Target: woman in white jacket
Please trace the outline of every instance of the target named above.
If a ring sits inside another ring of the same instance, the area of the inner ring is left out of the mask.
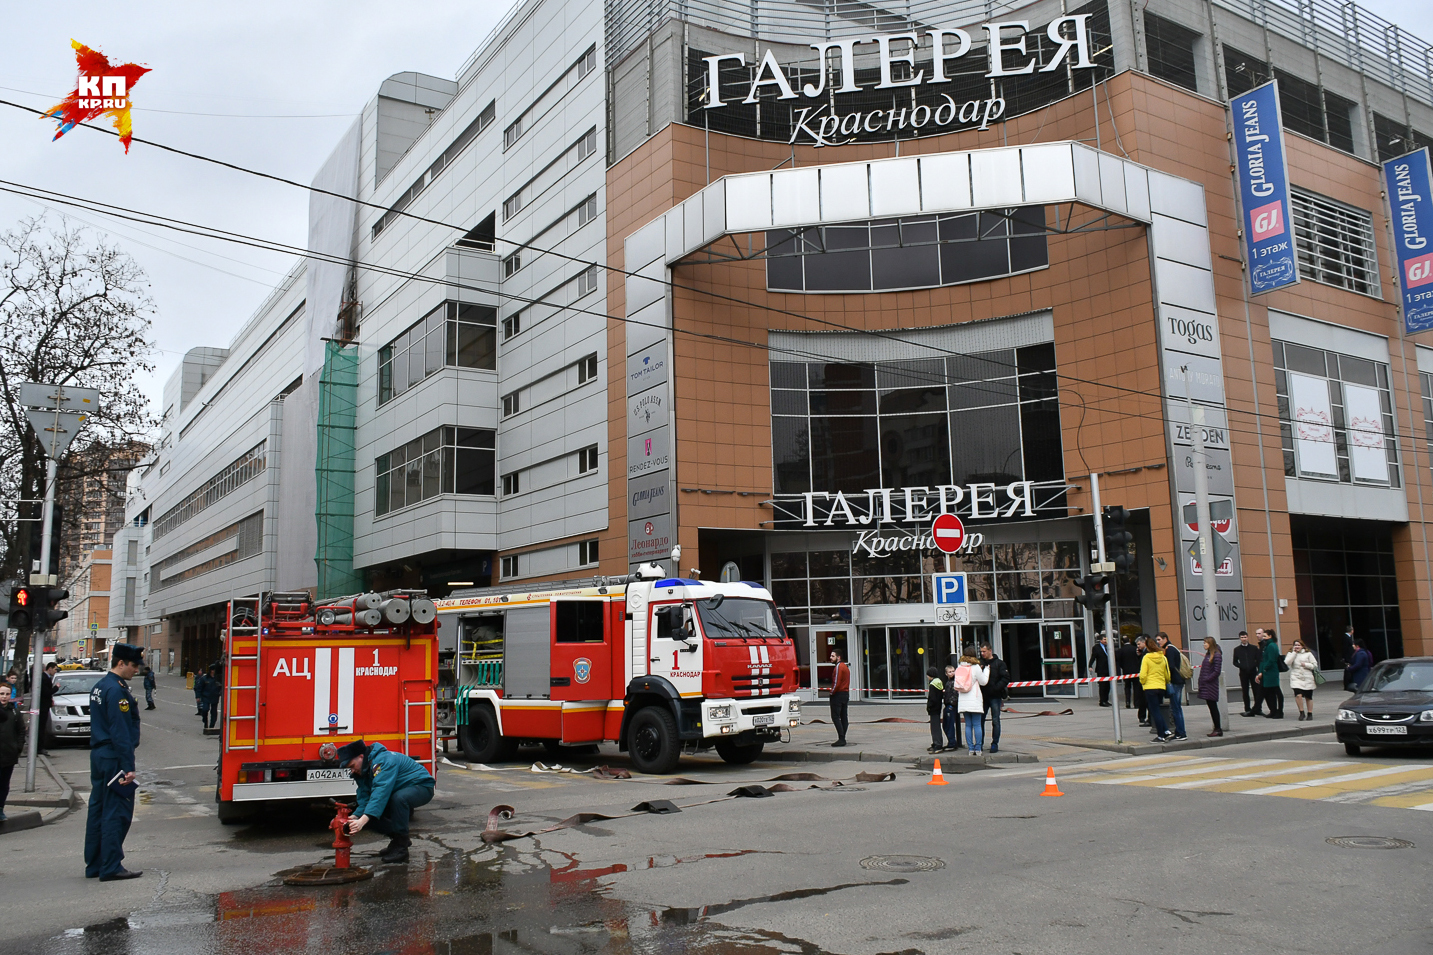
[[[1313,693],[1317,684],[1314,675],[1319,668],[1317,658],[1305,648],[1301,641],[1295,640],[1290,651],[1283,659],[1289,671],[1290,685],[1293,691],[1299,712],[1299,721],[1313,720],[1312,704]]]
[[[961,658],[952,682],[958,693],[957,711],[963,716],[970,756],[982,755],[984,730],[983,725],[984,704],[982,687],[987,684],[989,677],[989,667],[980,665],[978,658],[968,649]]]

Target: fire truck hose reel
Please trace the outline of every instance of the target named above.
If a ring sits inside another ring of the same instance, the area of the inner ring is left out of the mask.
[[[407,622],[411,615],[410,606],[408,599],[390,598],[382,603],[379,609],[383,620],[391,624],[397,625]]]

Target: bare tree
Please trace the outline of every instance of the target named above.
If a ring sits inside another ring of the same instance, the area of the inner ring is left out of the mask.
[[[92,416],[60,465],[60,495],[68,483],[98,476],[123,484],[130,458],[101,452],[107,448],[127,448],[147,440],[155,424],[146,398],[134,380],[139,372],[152,371],[150,329],[153,308],[145,273],[118,247],[62,219],[55,228],[43,216],[26,220],[0,236],[0,454],[0,492],[6,505],[0,513],[0,572],[6,580],[27,576],[37,553],[30,554],[31,521],[19,518],[39,518],[39,508],[19,503],[43,499],[46,462],[40,441],[30,428],[18,398],[20,384],[29,381],[97,388],[101,393],[100,409]],[[66,513],[57,545],[61,553],[74,550],[67,541],[78,541],[81,513]]]

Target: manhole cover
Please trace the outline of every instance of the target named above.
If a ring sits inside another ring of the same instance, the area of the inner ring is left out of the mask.
[[[937,870],[945,867],[944,861],[935,858],[903,855],[878,855],[861,860],[860,865],[864,869],[905,873]]]
[[[1343,837],[1333,837],[1326,840],[1329,844],[1346,848],[1367,849],[1394,849],[1415,848],[1414,843],[1405,840],[1387,837],[1371,836],[1347,836]]]

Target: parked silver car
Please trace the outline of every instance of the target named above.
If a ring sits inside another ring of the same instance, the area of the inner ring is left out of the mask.
[[[58,672],[55,677],[56,689],[51,709],[51,733],[55,740],[75,739],[89,741],[90,731],[89,696],[95,684],[106,674],[102,671],[86,670],[71,670]]]

